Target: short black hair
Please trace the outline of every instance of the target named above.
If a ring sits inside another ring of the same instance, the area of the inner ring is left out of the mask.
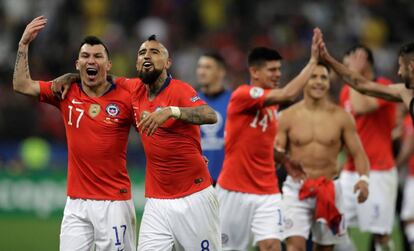
[[[226,68],[226,64],[225,60],[219,53],[215,52],[205,52],[205,53],[201,55],[207,57],[208,57],[213,59],[219,66],[225,69]]]
[[[410,43],[405,44],[400,48],[399,52],[399,56],[404,56],[414,54],[414,42],[410,42]]]
[[[79,47],[79,52],[80,50],[80,49],[84,44],[88,44],[93,46],[94,45],[101,45],[103,46],[108,57],[108,58],[110,57],[109,50],[108,51],[107,47],[98,37],[94,36],[86,36],[82,41]]]
[[[256,47],[251,50],[248,56],[248,65],[249,67],[254,66],[260,66],[267,61],[279,60],[283,60],[281,56],[276,50],[265,47]]]
[[[367,59],[371,66],[374,66],[374,59],[372,50],[366,46],[362,44],[357,44],[353,46],[346,51],[345,56],[347,56],[359,49],[360,49],[364,50],[367,54]]]
[[[331,70],[330,67],[326,63],[322,61],[318,61],[317,65],[320,66],[321,66],[327,69],[327,70],[329,74]]]

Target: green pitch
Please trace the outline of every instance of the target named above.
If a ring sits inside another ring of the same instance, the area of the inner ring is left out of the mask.
[[[42,219],[29,216],[14,215],[10,216],[0,215],[0,251],[57,251],[59,247],[59,238],[61,218],[57,217]],[[369,234],[363,234],[356,230],[352,230],[351,233],[352,238],[354,239],[359,251],[363,251],[368,250],[370,238]],[[393,233],[393,238],[396,245],[396,251],[402,251],[401,240],[401,235],[397,226],[396,226]],[[139,224],[140,217],[137,222]]]

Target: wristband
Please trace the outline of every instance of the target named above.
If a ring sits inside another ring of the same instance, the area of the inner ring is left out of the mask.
[[[359,178],[359,181],[365,181],[368,185],[369,183],[369,177],[368,176],[364,174],[365,175],[361,175]]]
[[[172,115],[172,117],[176,118],[174,119],[179,119],[181,116],[181,112],[179,108],[180,107],[174,106],[170,106],[171,111]]]

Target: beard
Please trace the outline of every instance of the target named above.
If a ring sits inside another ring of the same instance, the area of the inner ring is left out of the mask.
[[[411,79],[408,77],[403,77],[402,79],[406,88],[408,89],[412,89],[413,88],[409,86],[411,86]]]
[[[142,80],[144,84],[153,84],[158,78],[161,75],[162,71],[161,69],[155,69],[151,71],[144,71],[142,70],[138,72],[138,77]]]

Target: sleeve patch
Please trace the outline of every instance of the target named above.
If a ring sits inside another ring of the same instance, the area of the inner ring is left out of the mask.
[[[197,94],[196,96],[194,96],[190,98],[191,102],[195,103],[197,101],[201,99]]]
[[[256,99],[264,95],[264,91],[263,88],[258,87],[255,87],[251,88],[249,92],[250,96],[254,99]]]

